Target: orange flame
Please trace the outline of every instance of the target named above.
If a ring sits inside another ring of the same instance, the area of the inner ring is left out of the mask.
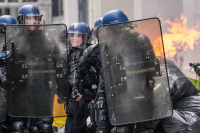
[[[159,56],[163,57],[163,48],[161,44],[162,44],[162,39],[163,38],[159,37],[152,43],[153,45],[153,49],[155,53],[155,56]]]
[[[194,49],[194,44],[198,43],[196,42],[199,38],[200,36],[200,32],[197,31],[197,30],[190,28],[187,27],[187,20],[182,13],[180,16],[180,20],[178,19],[174,19],[174,22],[172,22],[168,19],[165,21],[163,22],[169,24],[171,27],[167,29],[168,33],[164,33],[163,35],[163,39],[165,51],[165,54],[167,58],[173,57],[177,52],[190,50]],[[159,36],[153,43],[156,56],[158,56],[162,55],[163,51],[161,50],[157,50],[160,48],[159,45],[159,44],[163,44],[161,43],[161,39]]]

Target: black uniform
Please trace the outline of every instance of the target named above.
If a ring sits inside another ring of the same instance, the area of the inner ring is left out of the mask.
[[[81,88],[81,92],[80,92],[83,96],[82,100],[80,101],[79,102],[79,106],[80,112],[77,110],[71,110],[70,112],[71,104],[74,108],[76,106],[76,102],[74,100],[70,99],[69,100],[67,108],[67,114],[68,112],[65,128],[65,133],[71,133],[72,128],[72,124],[74,127],[74,133],[83,133],[81,132],[87,133],[88,131],[86,123],[86,119],[88,118],[90,112],[89,111],[88,105],[92,98],[93,93],[94,95],[94,90],[91,89],[91,86],[96,84],[95,70],[90,69],[86,75],[83,75],[85,76],[81,78],[82,82]],[[83,49],[73,47],[69,52],[68,61],[69,73],[71,74],[69,78],[69,83],[72,84],[73,82],[71,77],[74,73],[75,75],[74,71],[83,53]],[[70,95],[73,91],[70,84]],[[73,121],[75,120],[76,122],[74,123],[75,125],[73,125]],[[76,116],[77,114],[75,113],[78,113],[78,116]],[[89,45],[91,44],[87,44],[87,46]]]
[[[77,67],[75,71],[76,71],[76,75],[72,75],[70,76],[74,76],[73,82],[72,86],[78,86],[80,82],[81,78],[82,78],[90,71],[90,67],[92,66],[95,68],[96,72],[99,77],[99,80],[97,93],[95,98],[96,102],[101,101],[105,102],[104,103],[104,105],[97,110],[95,111],[102,114],[100,115],[95,115],[97,116],[99,120],[98,122],[96,121],[97,130],[101,130],[106,132],[111,130],[111,126],[109,122],[108,121],[108,116],[107,114],[105,100],[104,83],[102,74],[101,69],[100,51],[99,45],[93,45],[84,50],[84,51],[83,55],[79,61],[78,67]]]
[[[100,52],[100,48],[98,44],[90,47],[85,50],[82,57],[76,70],[76,75],[74,75],[73,86],[75,88],[77,87],[80,82],[80,79],[85,75],[86,75],[90,68],[90,66],[94,66],[100,78],[99,77],[99,82],[98,89],[96,97],[96,107],[95,105],[96,112],[95,117],[97,129],[97,131],[110,132],[110,131],[112,127],[110,123],[109,122],[107,109],[105,93],[104,82],[102,74],[102,70]],[[146,53],[147,51],[151,54],[149,55],[151,58],[155,58],[154,51],[153,53],[153,48],[149,40],[146,36],[135,33],[133,40],[126,41],[128,42],[132,42],[134,46],[134,44],[135,42],[140,43],[142,46],[142,53]],[[144,122],[142,123],[138,123],[137,125],[136,132],[140,132],[145,131],[149,129],[153,129],[154,128],[154,124],[150,122]],[[134,125],[126,125],[126,127],[131,127],[133,131]],[[126,35],[130,35],[132,33],[127,32]],[[130,48],[126,46],[128,45],[124,45],[125,48]],[[144,56],[142,57],[145,57],[145,54],[143,54]]]
[[[1,111],[0,115],[1,119],[4,119],[6,114],[6,106],[7,108],[6,103],[6,91],[5,89],[7,88],[7,84],[6,75],[5,66],[3,62],[4,61],[0,61],[0,84],[1,88],[0,86],[1,92],[1,102],[0,100],[1,104],[0,104],[1,106],[0,111]],[[2,132],[2,130],[3,122],[0,122],[0,133]]]
[[[6,77],[5,64],[3,60],[1,58],[0,61],[0,87],[1,85],[0,90],[0,122],[1,120],[0,125],[0,133],[1,133],[2,126],[3,124],[4,119],[5,121],[6,115],[6,107],[7,109],[6,102],[7,102],[6,99],[6,82],[7,84]],[[4,50],[3,46],[5,42],[5,35],[0,33],[0,50],[1,50],[0,52],[3,52]]]

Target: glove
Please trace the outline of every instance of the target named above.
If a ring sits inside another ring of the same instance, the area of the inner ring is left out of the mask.
[[[71,96],[71,100],[74,101],[75,101],[78,96],[77,93],[79,93],[78,88],[77,86],[73,86]]]
[[[78,88],[77,86],[73,86],[72,89],[72,93],[71,93],[69,101],[67,106],[66,113],[69,114],[74,114],[76,111],[76,98],[78,97],[77,93],[79,93]]]

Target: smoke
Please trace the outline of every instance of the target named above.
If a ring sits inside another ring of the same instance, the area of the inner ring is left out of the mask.
[[[183,13],[183,4],[181,0],[176,1],[172,0],[151,0],[145,1],[143,0],[142,14],[143,18],[146,18],[157,17],[161,19],[161,23],[162,22],[163,22],[162,20],[166,20],[168,19],[173,20],[180,17],[180,14]],[[163,33],[167,32],[167,28],[171,27],[170,26],[169,24],[162,24],[162,29]]]

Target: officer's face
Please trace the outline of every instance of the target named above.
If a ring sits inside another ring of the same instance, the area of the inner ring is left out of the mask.
[[[39,17],[37,16],[27,16],[25,20],[25,24],[30,25],[34,25],[39,24]],[[33,30],[37,27],[34,26],[30,26],[30,29]]]
[[[99,42],[103,43],[108,42],[109,44],[111,40],[112,42],[113,37],[113,33],[112,30],[106,29],[107,30],[102,29],[102,31],[100,31],[98,35],[99,39]]]
[[[73,47],[80,47],[81,43],[82,45],[83,39],[81,34],[76,34],[72,33],[70,34],[69,35],[69,39],[72,46]]]

